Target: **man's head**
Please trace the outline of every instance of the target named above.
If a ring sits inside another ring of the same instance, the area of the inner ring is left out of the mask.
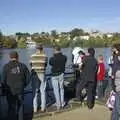
[[[88,48],[88,51],[89,55],[94,56],[95,55],[95,51],[94,48]]]
[[[39,43],[36,48],[37,49],[40,51],[43,51],[43,44],[41,43]]]
[[[60,53],[61,52],[61,48],[59,46],[55,46],[54,49],[54,53],[57,54],[55,53]]]
[[[19,56],[17,52],[15,51],[13,51],[9,53],[9,56],[10,60],[18,60]]]
[[[113,55],[118,54],[120,55],[120,44],[114,44],[112,47],[112,53]]]

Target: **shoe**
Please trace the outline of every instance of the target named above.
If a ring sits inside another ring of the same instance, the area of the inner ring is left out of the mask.
[[[61,107],[63,109],[66,105],[66,103],[64,102]]]
[[[46,108],[45,110],[40,110],[40,113],[45,113],[46,112]]]
[[[85,97],[84,99],[86,102],[87,98],[87,97]]]
[[[33,112],[36,113],[37,113],[37,109],[34,109]]]
[[[46,108],[44,109],[42,109],[39,111],[43,113],[47,111]]]
[[[95,96],[96,99],[98,99],[98,96]]]
[[[57,111],[60,111],[61,107],[57,107]]]

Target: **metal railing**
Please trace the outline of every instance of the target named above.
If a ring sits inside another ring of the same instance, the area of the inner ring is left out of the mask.
[[[6,88],[3,87],[1,83],[0,86],[0,96],[5,96],[4,92],[2,91],[6,91]],[[66,78],[66,75],[72,75],[73,73],[73,78],[74,76],[73,81],[75,77],[75,73],[73,72],[66,72],[64,73],[65,75],[65,80],[67,83],[66,79],[68,76]],[[24,90],[24,95],[32,93],[34,91],[31,89],[27,90]],[[51,74],[46,74],[45,77],[48,77],[47,79],[48,80],[47,81],[51,79],[48,79],[49,78],[51,77],[52,74],[50,73]],[[68,80],[68,82],[69,82],[69,81]],[[49,90],[48,89],[48,91],[49,91]]]

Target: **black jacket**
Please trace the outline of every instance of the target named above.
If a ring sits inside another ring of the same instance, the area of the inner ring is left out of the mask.
[[[30,78],[30,74],[28,69],[26,65],[22,63],[15,61],[12,61],[8,62],[8,63],[4,65],[3,70],[2,79],[9,92],[11,92],[14,96],[15,94],[19,94],[23,93],[24,89],[24,88],[27,84]]]
[[[97,69],[97,61],[94,57],[90,55],[91,56],[86,56],[83,60],[83,66],[82,70],[83,78],[85,81],[92,81],[90,82],[96,81]]]
[[[58,53],[56,54],[52,57],[50,58],[49,63],[52,67],[51,72],[52,70],[52,75],[54,76],[61,75],[59,74],[64,73],[65,69],[65,65],[67,60],[67,57],[61,53]]]

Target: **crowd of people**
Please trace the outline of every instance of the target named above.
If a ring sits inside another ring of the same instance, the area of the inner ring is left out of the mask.
[[[24,107],[23,103],[24,97],[24,88],[27,86],[31,79],[31,74],[34,74],[34,79],[32,79],[32,86],[34,94],[33,99],[33,111],[36,113],[38,110],[39,105],[38,102],[39,96],[39,92],[40,90],[41,98],[41,112],[45,112],[46,110],[46,84],[45,73],[47,64],[51,65],[51,80],[54,94],[56,102],[56,106],[57,110],[64,109],[65,104],[64,95],[64,75],[67,58],[61,51],[61,49],[59,46],[55,46],[53,56],[48,60],[47,56],[44,52],[44,48],[43,44],[38,44],[37,47],[36,53],[35,53],[30,57],[30,61],[31,71],[30,73],[27,67],[27,66],[19,61],[19,56],[17,52],[15,51],[10,52],[9,56],[10,60],[7,64],[4,65],[3,70],[2,77],[2,81],[7,90],[6,93],[8,105],[8,118],[19,120],[23,120]],[[81,49],[78,53],[77,57],[74,56],[73,61],[73,67],[75,71],[76,76],[75,83],[75,96],[74,101],[79,101],[82,103],[85,97],[87,100],[87,105],[89,110],[93,109],[95,103],[95,99],[96,97],[100,100],[104,98],[103,82],[105,77],[105,70],[106,70],[103,56],[101,55],[98,56],[98,59],[95,58],[95,49],[93,48],[88,48],[86,54],[85,51]],[[115,44],[112,48],[112,56],[109,61],[110,68],[110,72],[109,75],[111,79],[112,86],[112,90],[114,90],[116,94],[114,108],[112,109],[112,113],[111,120],[117,120],[119,119],[120,111],[120,46],[119,44]],[[85,90],[85,94],[83,94],[83,90]]]

